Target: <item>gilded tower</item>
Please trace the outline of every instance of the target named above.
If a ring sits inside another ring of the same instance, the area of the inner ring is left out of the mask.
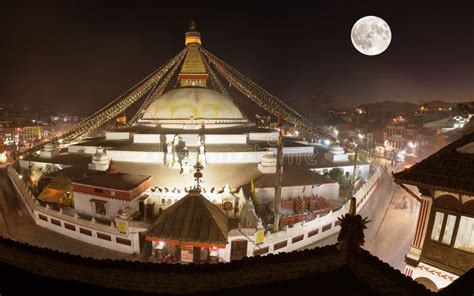
[[[201,45],[201,36],[194,21],[192,21],[188,30],[185,35],[185,44],[187,47],[187,53],[185,58],[180,72],[178,78],[180,82],[180,87],[201,87],[205,88],[207,86],[208,74],[205,67],[202,56],[199,50],[199,46]]]

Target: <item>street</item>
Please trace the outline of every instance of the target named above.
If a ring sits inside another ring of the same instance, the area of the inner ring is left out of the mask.
[[[418,215],[419,203],[411,197],[400,187],[392,181],[390,173],[385,173],[378,186],[370,198],[361,210],[359,214],[363,217],[368,217],[371,222],[366,226],[368,227],[365,231],[365,243],[363,248],[367,250],[385,262],[389,263],[393,267],[403,272],[405,264],[405,256],[408,250],[415,232],[416,224]],[[305,248],[313,248],[337,243],[337,233]]]

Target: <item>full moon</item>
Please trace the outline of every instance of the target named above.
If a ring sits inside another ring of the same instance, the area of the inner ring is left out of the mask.
[[[392,36],[390,28],[384,20],[376,16],[365,16],[357,21],[352,28],[351,35],[351,39],[354,46],[360,53],[371,56],[377,55],[385,51],[388,47],[391,41]]]

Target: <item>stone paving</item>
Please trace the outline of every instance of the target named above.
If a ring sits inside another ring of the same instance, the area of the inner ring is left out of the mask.
[[[142,255],[132,255],[118,252],[85,243],[62,235],[36,225],[32,218],[26,211],[10,181],[5,170],[0,170],[0,235],[19,241],[25,242],[30,244],[83,256],[92,257],[103,259],[112,259],[143,260]]]

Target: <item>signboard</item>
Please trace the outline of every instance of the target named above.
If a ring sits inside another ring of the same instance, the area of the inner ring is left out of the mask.
[[[255,233],[255,238],[256,244],[260,244],[264,243],[265,233],[265,231],[264,230],[260,230]]]
[[[117,224],[119,232],[122,233],[126,234],[127,233],[127,229],[128,223],[124,221],[118,221],[118,226]]]

